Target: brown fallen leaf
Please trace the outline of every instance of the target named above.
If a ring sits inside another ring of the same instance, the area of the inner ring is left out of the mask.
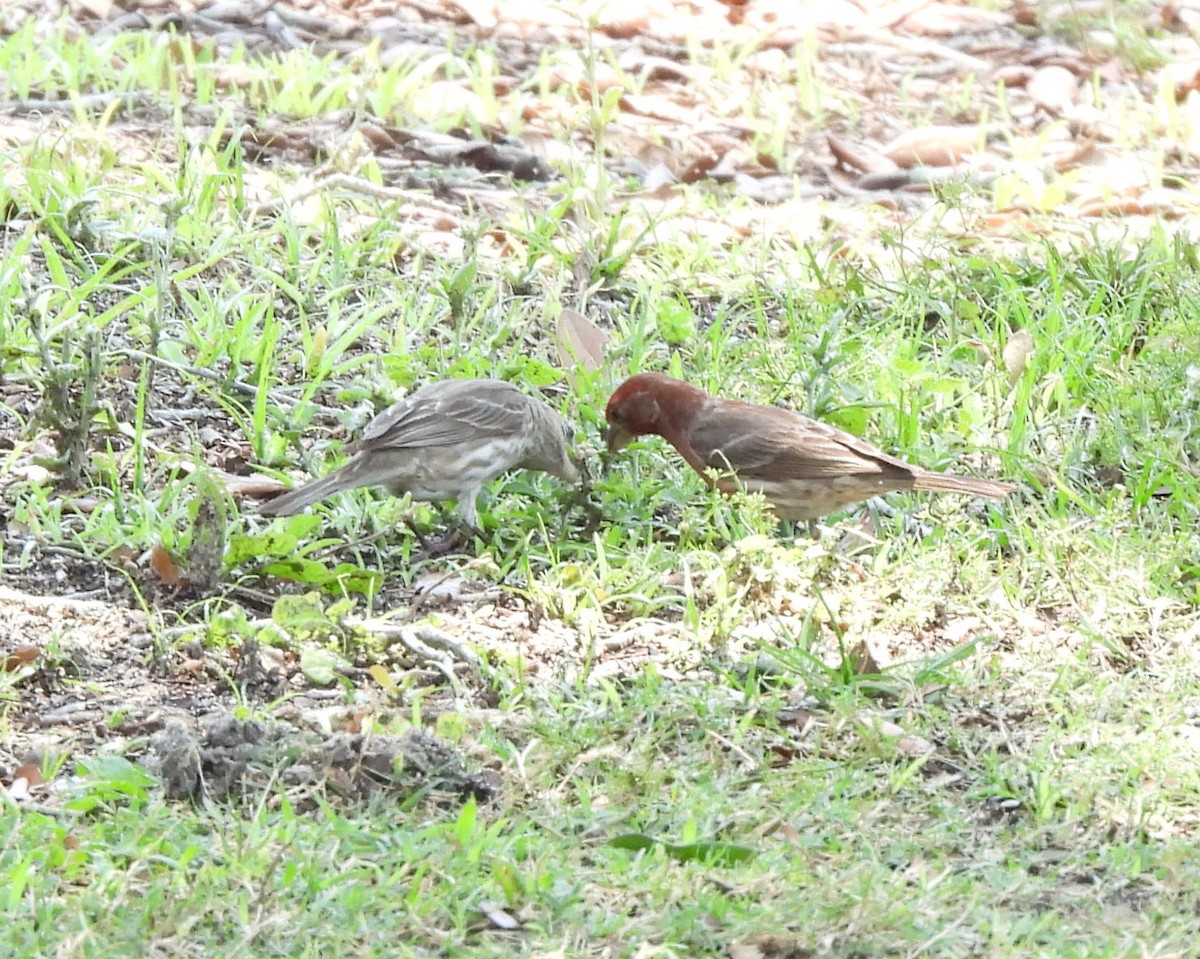
[[[928,37],[950,37],[969,32],[994,29],[1006,26],[1011,22],[1011,15],[1002,12],[985,10],[974,7],[935,2],[922,5],[922,9],[917,10],[905,17],[900,25],[904,31]]]
[[[863,173],[886,173],[897,169],[896,162],[860,144],[854,143],[846,139],[831,134],[826,137],[831,153],[841,166]]]
[[[164,585],[172,587],[179,585],[183,575],[183,571],[162,544],[158,543],[151,550],[149,561],[150,567]]]
[[[685,184],[694,183],[707,178],[719,161],[719,157],[715,153],[709,152],[694,159],[679,171],[678,181]]]
[[[269,496],[285,491],[288,487],[280,481],[261,474],[239,475],[213,467],[204,466],[204,471],[227,493],[236,498]],[[178,465],[180,472],[191,475],[196,469],[198,464],[181,461]]]
[[[1160,74],[1169,84],[1177,101],[1184,101],[1190,92],[1200,89],[1200,60],[1193,59],[1173,62],[1166,65]]]
[[[12,781],[9,787],[9,798],[18,801],[29,798],[32,788],[42,785],[45,781],[37,764],[27,763],[18,767],[14,772]]]
[[[1191,203],[1190,198],[1181,191],[1166,189],[1147,189],[1131,195],[1081,200],[1077,207],[1077,213],[1084,217],[1113,216],[1156,216],[1165,219],[1176,219],[1184,215]]]
[[[594,372],[601,368],[604,362],[604,350],[609,338],[607,333],[578,311],[563,307],[556,322],[556,347],[560,363],[573,385],[572,369],[580,367],[589,372]]]
[[[1034,339],[1027,329],[1020,329],[1012,336],[1004,347],[1002,356],[1007,372],[1010,386],[1015,384],[1020,378],[1027,366],[1029,357],[1033,354],[1035,347]]]
[[[948,166],[958,163],[963,157],[978,151],[984,136],[978,126],[931,125],[917,128],[902,133],[880,149],[879,153],[901,167],[907,168],[915,165],[934,166]]]
[[[857,32],[864,35],[889,31],[902,20],[930,4],[931,0],[894,0],[890,2],[869,4],[869,10],[857,27]]]
[[[1031,67],[1023,64],[1009,64],[1000,67],[992,74],[993,81],[1005,87],[1014,88],[1022,88],[1026,86],[1036,71]]]
[[[38,646],[25,644],[17,647],[4,658],[2,672],[14,672],[22,666],[36,661],[41,656],[41,650]]]
[[[71,6],[76,13],[84,12],[100,20],[108,20],[111,16],[113,5],[112,0],[73,0]]]
[[[496,3],[492,0],[451,0],[449,5],[456,8],[479,27],[485,30],[491,30],[495,28],[498,22],[496,11]]]
[[[682,105],[676,100],[663,96],[625,93],[620,99],[621,108],[631,113],[645,117],[679,123],[689,127],[695,126],[699,112],[698,107]]]
[[[649,34],[652,30],[649,11],[644,0],[611,0],[599,6],[596,16],[596,26],[607,35],[616,39],[629,39]]]
[[[111,549],[106,557],[109,562],[127,571],[132,571],[136,569],[139,552],[132,544],[122,544]]]
[[[13,778],[14,782],[18,779],[24,778],[30,786],[42,785],[45,781],[40,768],[36,763],[25,763],[17,768],[13,774]]]
[[[881,674],[882,669],[867,641],[863,638],[848,653],[849,664],[853,673],[860,676]]]

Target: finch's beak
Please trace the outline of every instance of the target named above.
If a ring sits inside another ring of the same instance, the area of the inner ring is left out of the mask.
[[[605,432],[606,445],[609,453],[614,453],[620,450],[626,446],[636,438],[636,434],[617,424],[609,424]]]

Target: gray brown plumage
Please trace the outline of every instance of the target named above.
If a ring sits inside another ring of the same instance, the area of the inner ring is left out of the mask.
[[[417,501],[458,500],[463,523],[476,528],[478,524],[476,500],[484,485],[510,469],[541,470],[573,484],[581,475],[568,450],[573,431],[562,417],[542,401],[529,396],[509,383],[492,380],[446,380],[424,386],[375,417],[367,426],[361,439],[346,448],[355,455],[346,464],[324,477],[274,499],[261,508],[263,515],[289,516],[337,492],[364,486],[381,486],[398,496],[408,494]]]
[[[654,434],[665,438],[705,480],[726,493],[739,487],[762,494],[780,518],[810,522],[845,506],[877,494],[902,490],[950,492],[994,498],[1004,497],[1018,488],[1012,484],[927,470],[891,456],[847,432],[792,411],[717,397],[687,383],[661,374],[647,373],[630,377],[611,396],[606,411],[609,451],[617,451],[639,435]],[[708,470],[729,474],[712,482]]]

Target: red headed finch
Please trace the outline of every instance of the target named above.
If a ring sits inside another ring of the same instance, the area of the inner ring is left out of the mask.
[[[573,432],[565,420],[543,402],[530,397],[508,382],[488,380],[447,380],[424,386],[375,417],[367,426],[362,437],[346,449],[355,454],[349,462],[323,478],[287,493],[262,506],[263,515],[289,516],[339,491],[365,486],[382,486],[398,496],[408,493],[416,501],[458,500],[463,524],[477,528],[476,499],[484,485],[509,469],[543,470],[568,482],[577,482],[581,476],[567,449]]]
[[[687,383],[655,372],[631,376],[612,395],[606,408],[608,450],[617,451],[640,435],[655,434],[665,438],[708,483],[727,493],[739,487],[762,493],[780,518],[812,522],[823,515],[873,495],[900,490],[941,491],[1000,498],[1017,489],[1013,484],[929,471],[900,460],[839,429],[788,410],[715,397]],[[710,470],[730,474],[713,481],[706,473]]]

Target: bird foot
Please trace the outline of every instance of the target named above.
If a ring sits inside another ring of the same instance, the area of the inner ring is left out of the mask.
[[[465,552],[475,538],[486,539],[486,535],[474,525],[460,522],[445,532],[436,536],[430,537],[422,533],[412,521],[406,522],[421,546],[420,554],[421,558],[439,558],[457,552]]]

